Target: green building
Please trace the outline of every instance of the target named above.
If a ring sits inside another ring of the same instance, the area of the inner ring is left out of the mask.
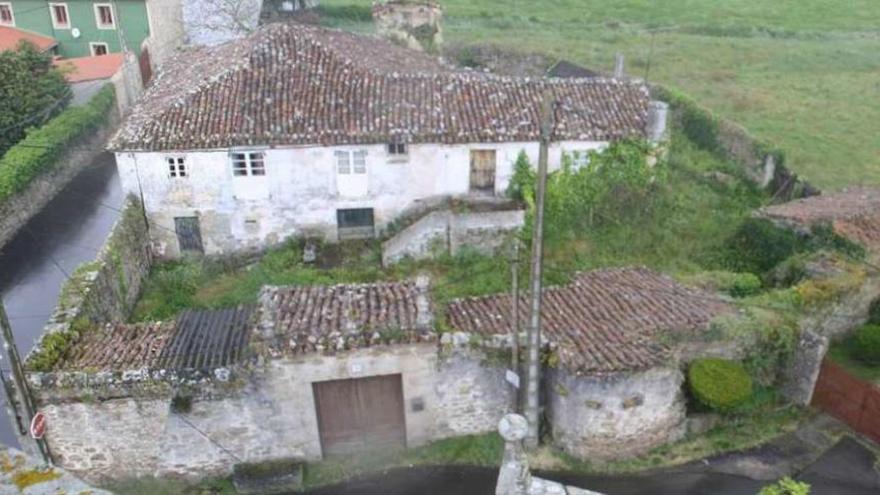
[[[150,36],[150,24],[145,0],[70,0],[64,1],[30,0],[0,0],[0,24],[38,33],[55,39],[58,43],[57,54],[66,58],[121,52],[123,42],[128,49],[139,55],[142,43]]]

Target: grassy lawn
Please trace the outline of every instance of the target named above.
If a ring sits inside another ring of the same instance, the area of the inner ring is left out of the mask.
[[[765,197],[734,176],[736,168],[696,149],[676,132],[662,182],[653,193],[654,207],[647,211],[625,211],[612,223],[576,232],[570,237],[548,243],[546,253],[546,280],[552,284],[564,283],[572,272],[606,266],[643,265],[665,271],[684,274],[724,268],[723,247],[727,238]],[[440,307],[450,298],[496,293],[509,290],[510,266],[506,256],[486,256],[470,253],[441,257],[434,261],[404,262],[387,269],[381,267],[378,243],[325,246],[318,249],[334,259],[343,260],[341,265],[323,269],[301,264],[301,245],[292,243],[270,252],[254,264],[206,261],[188,261],[168,263],[154,268],[133,318],[137,321],[166,319],[186,308],[216,308],[255,302],[262,285],[306,285],[369,282],[407,278],[423,272],[432,275],[433,296]],[[724,184],[705,176],[709,172],[729,173],[730,183]],[[520,268],[525,281],[527,272],[527,257],[523,256]]]
[[[672,86],[687,93],[712,110],[742,124],[753,133],[785,149],[792,168],[822,189],[833,189],[852,184],[880,184],[880,140],[877,136],[880,108],[880,2],[865,0],[830,2],[826,0],[728,0],[682,0],[671,2],[640,0],[605,1],[601,0],[445,0],[444,38],[451,44],[494,44],[521,51],[539,52],[598,68],[611,69],[615,52],[627,55],[627,73]],[[368,9],[373,0],[322,0],[326,24],[359,31],[371,30]]]

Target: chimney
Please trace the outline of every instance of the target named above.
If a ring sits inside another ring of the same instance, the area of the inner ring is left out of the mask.
[[[646,127],[646,134],[648,141],[652,144],[657,144],[666,140],[667,130],[668,104],[661,101],[654,100],[649,103]]]
[[[625,56],[621,53],[617,53],[615,57],[615,65],[613,75],[615,79],[621,79],[625,77]]]
[[[442,10],[439,5],[431,1],[409,0],[389,0],[382,2],[373,3],[372,13],[377,33],[381,36],[408,48],[434,53],[438,53],[442,42],[442,32],[441,28]]]

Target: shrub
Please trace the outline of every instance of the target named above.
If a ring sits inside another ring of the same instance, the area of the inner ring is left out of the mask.
[[[857,358],[867,364],[874,365],[880,365],[880,325],[866,325],[858,330],[855,335],[855,345],[854,350]]]
[[[765,219],[749,218],[743,222],[727,242],[727,264],[736,271],[758,273],[763,273],[768,271],[797,252],[803,242],[796,233],[791,230],[778,227],[770,221]]]
[[[688,383],[693,397],[702,405],[712,410],[720,412],[730,412],[750,399],[752,395],[752,380],[741,364],[735,362],[721,359],[701,359],[693,362],[688,371]]]
[[[796,481],[789,477],[785,477],[776,482],[771,485],[766,486],[762,488],[758,495],[809,495],[811,491],[811,486],[807,483]]]
[[[90,133],[105,121],[107,114],[114,102],[115,94],[112,86],[108,85],[95,95],[87,105],[79,107],[70,107],[40,128],[29,133],[26,138],[8,150],[0,160],[0,202],[25,189],[33,179],[53,167],[64,152],[72,142]]]
[[[709,290],[723,292],[735,297],[746,297],[760,292],[763,286],[761,279],[753,273],[740,273],[720,271],[710,271],[697,274],[689,278],[688,281]]]

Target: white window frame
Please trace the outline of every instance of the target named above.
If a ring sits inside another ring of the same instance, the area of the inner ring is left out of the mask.
[[[366,164],[367,150],[338,150],[333,153],[336,159],[336,171],[338,175],[366,175],[367,171],[367,162]]]
[[[236,151],[230,153],[230,161],[232,169],[232,174],[234,178],[245,177],[262,177],[266,176],[266,156],[264,152],[260,151]]]
[[[187,167],[186,157],[182,155],[175,156],[166,156],[165,160],[168,167],[168,175],[169,179],[185,179],[190,177],[189,170]]]
[[[50,16],[53,28],[57,30],[67,30],[71,29],[71,25],[70,12],[67,3],[56,2],[49,3]],[[67,21],[66,24],[58,24],[56,17],[56,7],[62,7],[65,12],[65,16]]]
[[[110,54],[109,44],[104,42],[89,42],[90,52],[91,56],[98,56],[95,50],[97,46],[104,46],[105,50],[105,56]]]
[[[0,2],[0,7],[7,7],[11,17],[11,21],[5,22],[0,19],[0,26],[15,27],[16,23],[15,22],[15,15],[13,7],[11,2]]]
[[[96,28],[103,30],[115,30],[117,26],[117,21],[115,9],[111,3],[94,3],[93,6],[96,24]],[[110,9],[111,19],[112,17],[112,23],[108,25],[102,23],[101,21],[100,10],[102,7],[106,7]]]

